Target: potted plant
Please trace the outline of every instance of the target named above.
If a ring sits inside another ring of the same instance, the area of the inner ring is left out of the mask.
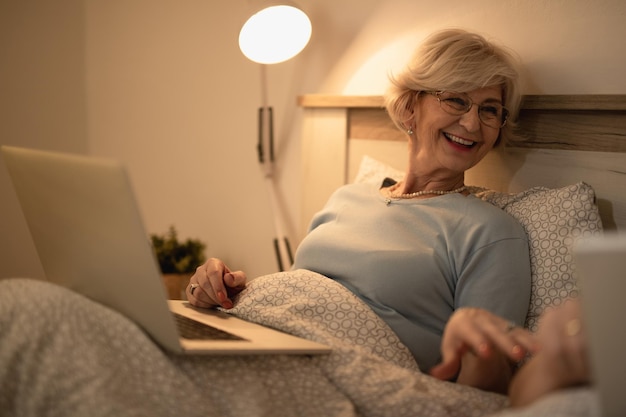
[[[179,241],[176,230],[174,226],[170,226],[168,232],[162,235],[156,234],[150,234],[151,241],[164,281],[170,299],[185,299],[185,290],[189,282],[190,277],[195,271],[196,267],[204,263],[205,259],[204,251],[206,247],[204,243],[196,239],[188,239],[184,241]]]

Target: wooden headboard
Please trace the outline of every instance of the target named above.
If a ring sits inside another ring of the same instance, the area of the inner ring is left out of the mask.
[[[533,186],[559,187],[583,181],[594,187],[604,227],[608,230],[626,231],[626,95],[529,95],[524,97],[515,142],[506,147],[494,150],[466,175],[466,184],[482,186],[505,192],[518,192]],[[353,179],[363,156],[367,155],[401,170],[405,169],[407,156],[406,136],[394,126],[383,107],[383,99],[379,96],[346,96],[306,95],[298,98],[299,105],[304,108],[302,143],[302,159],[301,218],[299,224],[299,240],[303,237],[312,216],[321,208],[334,190]]]

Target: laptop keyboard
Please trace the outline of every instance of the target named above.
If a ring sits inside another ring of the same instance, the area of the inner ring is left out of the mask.
[[[196,321],[184,316],[174,313],[173,312],[180,336],[186,339],[199,340],[245,340],[245,339],[203,323]]]

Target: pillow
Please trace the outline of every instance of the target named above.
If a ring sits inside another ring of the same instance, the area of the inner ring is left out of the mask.
[[[602,234],[602,225],[598,209],[595,203],[595,193],[590,185],[582,182],[554,189],[542,187],[534,187],[516,194],[503,193],[476,187],[473,191],[477,197],[500,208],[518,220],[525,230],[528,237],[531,267],[531,298],[525,325],[532,332],[536,331],[539,317],[546,308],[559,305],[564,299],[577,296],[578,292],[571,248],[576,239]],[[386,176],[397,180],[403,178],[403,173],[369,157],[364,157],[354,182],[366,182],[380,184]]]
[[[380,186],[385,178],[391,178],[399,182],[404,176],[404,172],[396,169],[384,163],[365,155],[362,159],[356,176],[354,182],[357,183],[368,183],[376,186]]]

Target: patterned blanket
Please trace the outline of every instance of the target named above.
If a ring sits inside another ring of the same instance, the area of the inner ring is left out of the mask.
[[[598,416],[595,394],[589,389],[578,389],[555,394],[525,410],[508,410],[506,397],[434,379],[420,372],[411,355],[385,323],[354,295],[332,280],[308,271],[298,270],[265,276],[252,280],[240,296],[232,314],[332,346],[332,354],[317,356],[275,355],[245,356],[178,356],[163,351],[133,323],[117,313],[77,294],[48,283],[22,279],[0,280],[0,416],[218,416],[325,416],[438,416],[488,416],[497,417],[550,416]]]

